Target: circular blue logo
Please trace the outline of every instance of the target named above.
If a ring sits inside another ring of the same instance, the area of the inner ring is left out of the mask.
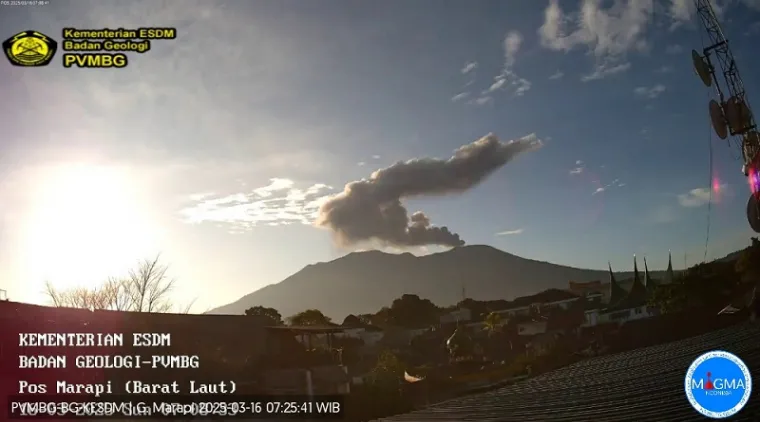
[[[705,353],[693,361],[689,368],[685,377],[685,391],[687,398],[696,411],[709,418],[720,419],[731,417],[740,411],[746,404],[750,397],[752,388],[752,379],[748,368],[740,358],[728,352],[718,350]]]

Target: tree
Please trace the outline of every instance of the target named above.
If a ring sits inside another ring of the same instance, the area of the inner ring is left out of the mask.
[[[252,316],[258,316],[265,317],[271,320],[271,325],[282,325],[283,323],[281,314],[276,309],[268,307],[260,306],[256,306],[246,309],[245,315]]]
[[[390,322],[395,325],[406,328],[418,328],[437,323],[440,311],[439,308],[428,299],[421,299],[418,295],[410,294],[405,294],[399,298],[394,300],[389,310]]]
[[[143,260],[123,278],[110,277],[100,285],[92,288],[78,287],[67,289],[56,289],[50,282],[46,283],[45,293],[55,307],[63,307],[84,308],[96,310],[107,310],[162,313],[171,311],[175,306],[169,297],[175,286],[176,280],[167,276],[168,266],[160,263],[160,254],[154,258]],[[194,301],[186,306],[176,308],[178,313],[189,313]]]
[[[370,317],[373,324],[383,326],[391,325],[394,323],[393,318],[392,312],[390,308],[386,306],[380,309],[380,310]]]
[[[360,314],[356,316],[359,319],[362,324],[369,325],[374,325],[375,323],[374,319],[375,315],[371,314]]]
[[[352,327],[358,327],[362,325],[362,322],[359,317],[355,316],[356,315],[349,314],[349,315],[345,317],[342,324],[343,326]]]
[[[489,335],[490,336],[497,332],[500,326],[501,318],[499,314],[495,312],[490,312],[486,317],[484,321],[485,326],[488,331]]]
[[[760,280],[760,240],[754,236],[751,240],[751,245],[742,252],[736,263],[736,272],[742,275],[743,280],[750,282],[756,282]]]
[[[722,307],[727,303],[739,282],[739,275],[735,272],[733,262],[715,262],[698,264],[686,270],[671,283],[658,286],[649,302],[652,306],[658,307],[663,313],[677,312],[696,307]]]
[[[375,381],[381,383],[394,384],[398,385],[399,382],[404,373],[404,366],[400,359],[392,352],[388,350],[384,350],[378,357],[376,365],[372,371],[372,375]]]
[[[288,318],[289,325],[300,326],[308,326],[331,325],[331,318],[327,317],[320,311],[316,309],[308,309],[292,316]]]

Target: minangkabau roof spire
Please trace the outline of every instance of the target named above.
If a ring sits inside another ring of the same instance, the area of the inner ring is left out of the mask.
[[[634,283],[640,283],[639,272],[638,272],[636,255],[634,253],[633,257],[634,263],[634,270],[633,268],[634,274]]]
[[[666,271],[665,282],[669,283],[673,282],[674,278],[673,274],[672,259],[671,252],[669,249],[669,255],[668,266]]]
[[[643,259],[644,261],[645,270],[644,277],[644,283],[645,287],[647,287],[650,281],[646,257],[645,255]]]
[[[621,300],[625,297],[627,293],[617,282],[614,276],[610,263],[608,262],[610,282],[610,295],[609,304],[611,305],[615,304]]]
[[[657,283],[651,277],[649,273],[648,268],[646,257],[644,257],[645,274],[644,277],[644,285],[649,292],[651,293],[657,287]]]

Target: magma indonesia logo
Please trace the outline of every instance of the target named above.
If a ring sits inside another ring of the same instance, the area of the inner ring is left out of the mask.
[[[735,355],[724,351],[717,350],[706,353],[698,357],[690,366],[685,377],[685,390],[687,398],[696,411],[708,418],[721,419],[730,417],[740,412],[750,398],[752,387],[752,380],[749,370],[742,360]]]

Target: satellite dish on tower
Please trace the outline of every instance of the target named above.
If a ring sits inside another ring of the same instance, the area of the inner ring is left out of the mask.
[[[751,125],[751,113],[745,101],[734,96],[732,96],[726,102],[724,106],[726,120],[733,134],[734,133],[741,133]]]
[[[728,130],[726,120],[722,109],[719,103],[715,100],[711,100],[709,104],[709,109],[712,125],[717,135],[721,139],[726,139],[728,135]]]
[[[701,79],[705,86],[710,87],[712,84],[712,78],[709,66],[704,59],[696,50],[692,50],[692,56],[693,66],[696,73]]]
[[[758,194],[754,194],[750,196],[747,206],[747,215],[748,221],[750,226],[755,232],[760,233],[760,211],[758,203]]]

